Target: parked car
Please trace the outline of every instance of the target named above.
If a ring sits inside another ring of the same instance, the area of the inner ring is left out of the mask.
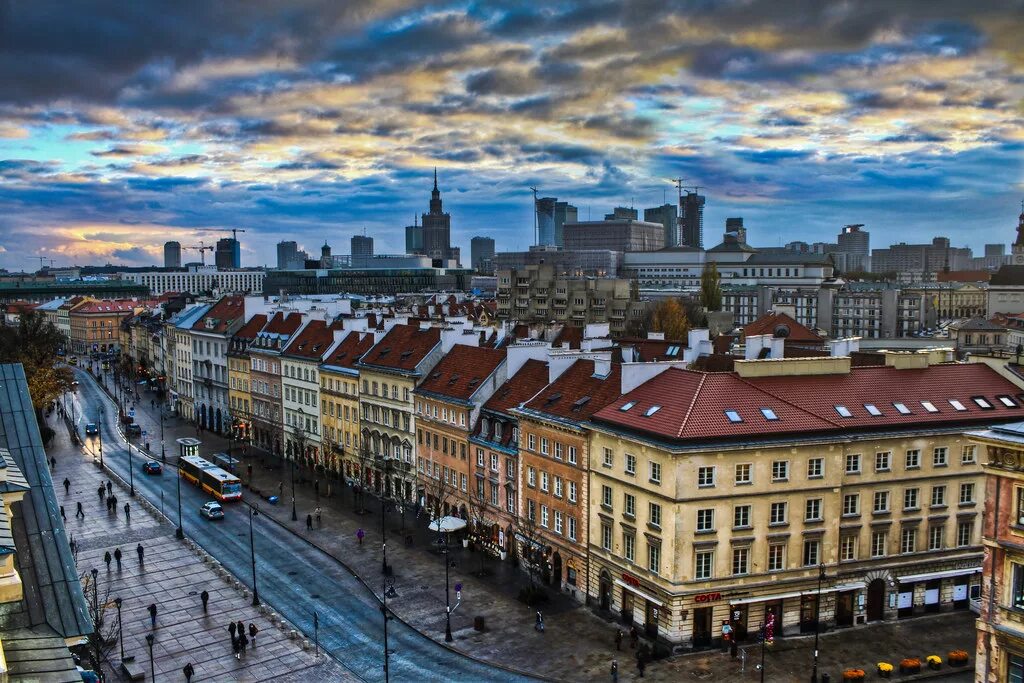
[[[141,427],[138,423],[132,422],[127,424],[125,428],[127,435],[132,436],[136,436],[141,435],[142,431]]]
[[[160,463],[156,461],[147,461],[142,465],[142,469],[145,474],[154,475],[158,475],[162,473],[162,468]]]
[[[91,422],[86,424],[85,429],[85,434],[88,436],[94,436],[99,434],[99,429],[97,424]]]
[[[204,504],[200,509],[200,515],[211,520],[223,519],[224,515],[223,508],[219,503],[211,501]]]
[[[74,366],[78,364],[78,360],[76,356],[71,356],[68,361],[69,364]]]

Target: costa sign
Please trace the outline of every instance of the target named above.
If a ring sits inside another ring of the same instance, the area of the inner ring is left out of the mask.
[[[707,593],[699,594],[695,595],[694,599],[696,603],[705,603],[720,600],[722,596],[721,592],[709,592]]]

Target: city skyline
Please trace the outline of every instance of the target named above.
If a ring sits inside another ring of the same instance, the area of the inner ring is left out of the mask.
[[[752,245],[778,246],[794,240],[832,242],[844,224],[864,223],[876,248],[903,241],[922,244],[941,234],[979,254],[986,242],[1011,243],[1023,189],[1024,118],[1020,111],[1023,63],[1013,41],[1024,25],[1021,2],[847,3],[569,3],[535,9],[513,9],[503,3],[445,4],[426,7],[400,1],[357,10],[311,0],[294,8],[178,6],[168,12],[36,3],[0,9],[0,67],[7,76],[0,103],[0,265],[15,270],[38,267],[37,254],[63,265],[112,262],[133,266],[163,263],[163,242],[180,241],[183,262],[200,260],[189,244],[214,245],[233,228],[248,230],[240,240],[242,265],[274,264],[276,243],[285,238],[313,251],[326,240],[340,253],[353,234],[371,234],[378,253],[404,252],[404,226],[425,209],[436,165],[454,245],[468,255],[472,236],[494,237],[499,252],[526,249],[533,241],[532,187],[579,207],[579,220],[597,219],[616,205],[651,208],[676,199],[673,177],[703,189],[705,247],[717,245],[728,216],[743,216]]]

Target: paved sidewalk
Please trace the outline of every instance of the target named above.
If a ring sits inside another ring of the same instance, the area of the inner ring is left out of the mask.
[[[563,595],[555,594],[543,610],[547,629],[542,635],[533,629],[534,611],[517,600],[518,589],[528,584],[528,576],[508,563],[485,557],[486,578],[474,576],[481,564],[478,554],[459,546],[451,549],[451,600],[455,602],[454,584],[463,583],[462,604],[452,616],[453,648],[480,659],[563,681],[610,680],[611,660],[618,659],[620,682],[638,680],[634,654],[627,646],[616,653],[613,633],[622,625],[606,621]],[[249,485],[248,465],[252,464],[252,489],[245,492],[247,502],[260,505],[261,511],[342,561],[379,593],[381,581],[380,502],[370,494],[364,496],[368,514],[357,515],[351,490],[347,486],[335,487],[327,497],[327,482],[321,481],[322,496],[316,496],[310,474],[296,471],[296,504],[299,520],[291,522],[289,469],[278,466],[278,458],[250,447],[251,458],[243,458],[236,443],[235,456],[244,459],[236,473]],[[878,626],[837,631],[822,635],[820,671],[839,681],[842,669],[855,665],[873,674],[876,661],[895,660],[907,655],[944,654],[954,647],[973,652],[974,634],[973,614],[960,613],[939,615]],[[445,580],[444,562],[423,519],[408,514],[404,522],[392,511],[387,522],[388,562],[394,568],[397,597],[388,601],[397,616],[439,642],[444,644]],[[643,679],[655,681],[697,680],[718,681],[760,681],[755,665],[761,651],[754,646],[742,674],[740,662],[714,651],[681,656],[649,663]],[[814,636],[783,639],[766,654],[766,680],[781,683],[806,681],[810,675]],[[165,423],[169,460],[173,461],[175,437],[198,436],[204,454],[227,450],[228,440],[206,431],[198,435],[193,424],[171,417]],[[137,406],[137,421],[154,420],[148,393]],[[322,525],[307,532],[306,517],[319,505],[322,510]],[[487,628],[483,633],[473,630],[473,617],[484,616]],[[272,507],[263,498],[277,493],[283,486],[282,502]],[[403,543],[406,532],[414,536],[412,548]],[[365,534],[361,545],[355,534],[360,528]],[[159,453],[157,439],[152,446]]]
[[[174,527],[143,507],[141,499],[133,499],[115,477],[110,477],[118,507],[116,514],[108,512],[96,489],[108,480],[92,462],[92,457],[72,444],[67,429],[57,421],[56,411],[50,421],[57,434],[47,451],[59,461],[53,474],[58,500],[67,514],[66,528],[76,547],[76,559],[88,599],[93,600],[91,569],[98,568],[97,595],[104,621],[101,632],[113,642],[106,652],[110,680],[121,680],[112,669],[121,661],[117,633],[117,613],[113,598],[122,597],[122,625],[125,655],[133,655],[148,679],[150,667],[146,634],[155,634],[154,665],[157,677],[166,680],[185,680],[181,669],[190,661],[195,669],[194,681],[229,681],[280,680],[325,681],[352,680],[334,660],[322,657],[318,660],[269,621],[237,588],[174,536]],[[227,627],[229,619],[255,624],[259,630],[256,647],[250,646],[241,660],[235,660]],[[113,560],[107,568],[103,555],[118,548],[123,552],[121,570]],[[205,589],[210,593],[208,612],[204,614],[199,593]],[[156,627],[151,627],[148,605],[157,605]],[[140,563],[135,549],[140,542],[144,549],[144,561]],[[83,504],[84,519],[75,515],[78,501]],[[123,504],[130,504],[130,522],[124,514]],[[61,483],[66,478],[72,482],[66,494]]]

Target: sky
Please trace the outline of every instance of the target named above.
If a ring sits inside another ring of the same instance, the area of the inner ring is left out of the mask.
[[[435,166],[455,242],[468,262],[470,237],[491,235],[500,251],[527,248],[533,238],[532,188],[579,206],[581,219],[601,217],[616,205],[648,207],[675,200],[675,177],[706,195],[705,247],[718,243],[727,216],[743,216],[751,244],[774,247],[792,240],[833,241],[843,224],[864,223],[874,248],[944,235],[979,252],[985,242],[1012,242],[1024,191],[1024,0],[634,0],[448,2],[301,0],[0,1],[0,268],[38,269],[41,256],[59,266],[96,263],[161,264],[163,241],[209,245],[238,227],[244,265],[275,264],[275,243],[292,238],[312,252],[327,240],[336,254],[348,253],[352,234],[372,235],[377,253],[404,252],[404,227],[427,208]]]

